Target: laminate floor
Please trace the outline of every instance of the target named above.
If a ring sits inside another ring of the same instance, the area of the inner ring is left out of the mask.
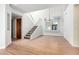
[[[78,55],[79,53],[79,48],[75,47],[72,47],[67,40],[63,39],[65,38],[61,36],[41,36],[35,39],[30,40],[28,39],[23,39],[15,41],[12,42],[7,48],[3,49],[0,50],[0,54],[3,55]]]

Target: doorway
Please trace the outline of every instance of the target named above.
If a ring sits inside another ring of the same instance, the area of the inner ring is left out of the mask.
[[[14,41],[20,39],[21,39],[21,28],[22,20],[21,16],[16,14],[12,13],[11,26],[11,40]]]
[[[21,39],[21,18],[17,18],[16,21],[16,37],[17,39]]]

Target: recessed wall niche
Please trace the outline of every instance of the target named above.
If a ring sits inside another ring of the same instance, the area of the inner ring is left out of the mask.
[[[10,30],[10,15],[11,14],[7,13],[7,30]]]

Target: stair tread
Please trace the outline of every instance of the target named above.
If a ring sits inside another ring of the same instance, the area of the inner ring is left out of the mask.
[[[27,37],[31,37],[29,36],[24,36]]]
[[[23,37],[25,38],[29,38],[30,39],[31,34],[34,32],[37,27],[38,26],[34,26],[26,35],[26,36]]]
[[[23,37],[26,39],[30,39],[31,38]]]
[[[27,34],[26,36],[31,36]]]
[[[23,38],[29,39],[31,38],[26,36]]]

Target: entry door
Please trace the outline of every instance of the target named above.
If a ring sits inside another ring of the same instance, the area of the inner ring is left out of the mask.
[[[16,21],[16,37],[17,39],[21,39],[21,18],[17,18]]]

